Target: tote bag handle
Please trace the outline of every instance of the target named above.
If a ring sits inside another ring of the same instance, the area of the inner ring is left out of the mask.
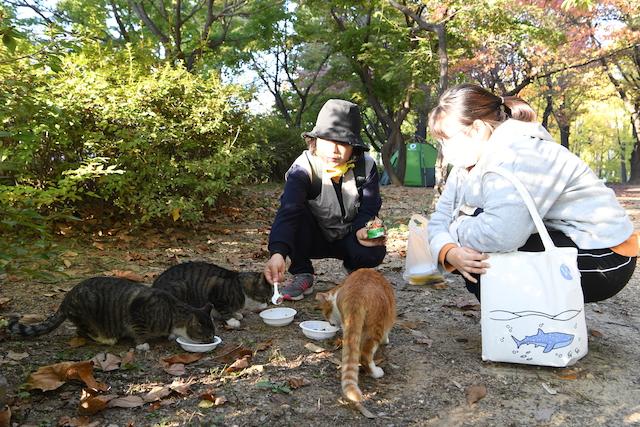
[[[502,168],[493,168],[486,171],[484,174],[493,172],[502,176],[511,182],[519,192],[527,207],[537,230],[541,238],[546,251],[554,250],[556,248],[538,212],[534,202],[531,196],[522,183],[514,174],[509,171]]]

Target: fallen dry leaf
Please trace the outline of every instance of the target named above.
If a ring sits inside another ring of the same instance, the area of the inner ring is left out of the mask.
[[[479,384],[481,385],[472,385],[466,388],[465,392],[467,404],[471,405],[477,402],[486,396],[487,390],[485,385]]]
[[[541,385],[545,391],[551,395],[556,395],[558,392],[546,383],[541,383]]]
[[[302,377],[292,377],[287,380],[287,382],[291,389],[297,389],[299,388],[310,384],[310,382],[306,379]]]
[[[57,364],[41,367],[35,372],[30,375],[26,383],[27,390],[39,389],[43,391],[55,390],[67,382],[75,379],[83,381],[89,388],[97,390],[106,391],[109,387],[105,384],[97,382],[93,376],[93,364],[90,360],[80,362],[62,362]]]
[[[181,376],[186,374],[185,365],[180,363],[172,364],[168,364],[163,362],[162,365],[164,371],[169,374],[175,376]]]
[[[343,344],[342,339],[341,337],[336,337],[335,339],[330,342],[331,343],[331,347],[330,351],[335,351],[341,348]]]
[[[220,396],[215,398],[214,402],[213,402],[215,406],[219,406],[224,404],[224,403],[228,402],[228,399],[224,396]]]
[[[397,325],[406,329],[415,329],[420,326],[421,322],[419,321],[406,320],[398,322],[397,321]]]
[[[158,386],[154,387],[146,394],[141,397],[146,402],[154,402],[162,399],[170,395],[172,391],[166,384],[165,386]]]
[[[319,353],[327,351],[326,349],[317,345],[313,343],[309,342],[310,343],[306,343],[304,347],[308,350],[314,353]]]
[[[72,263],[71,261],[67,259],[62,259],[63,263],[67,268],[71,267]]]
[[[199,353],[183,353],[175,355],[161,359],[167,363],[171,364],[180,363],[185,364],[189,364],[199,360],[203,358],[205,354]]]
[[[8,304],[11,300],[12,299],[7,297],[4,297],[0,298],[0,308],[4,308],[5,305],[9,305]]]
[[[211,389],[208,390],[200,394],[199,397],[202,400],[207,400],[213,402],[214,402],[216,397],[215,395],[215,391]]]
[[[137,282],[144,282],[145,280],[144,276],[135,272],[126,270],[112,270],[103,274],[107,275],[112,276]]]
[[[604,336],[605,335],[601,332],[597,330],[593,329],[591,329],[590,332],[591,336],[597,337],[599,338]]]
[[[433,340],[429,338],[425,337],[416,337],[414,341],[415,343],[419,344],[423,344],[427,346],[430,349],[433,343]]]
[[[556,372],[556,374],[560,379],[567,380],[577,380],[580,373],[582,369],[580,368],[574,368],[570,369],[562,369]]]
[[[126,254],[125,259],[127,261],[135,261],[146,260],[147,258],[146,256],[140,253],[136,252],[127,252],[127,256]]]
[[[97,427],[101,425],[101,421],[93,421],[88,417],[84,416],[78,417],[74,417],[64,416],[59,419],[57,424],[58,426],[73,427]]]
[[[119,397],[109,401],[107,407],[111,408],[113,407],[126,408],[130,408],[142,406],[145,404],[144,400],[139,396],[135,396],[131,395],[124,397]]]
[[[11,412],[10,407],[5,405],[5,407],[4,408],[0,407],[0,427],[5,427],[11,426]]]
[[[94,247],[100,250],[101,251],[103,251],[105,248],[103,244],[98,242],[95,242],[91,245]]]
[[[77,348],[85,345],[87,342],[86,338],[85,338],[77,336],[68,341],[68,345],[72,348]]]
[[[130,349],[123,357],[122,355],[121,366],[124,366],[133,363],[135,359],[135,353],[133,349]]]
[[[192,380],[187,381],[183,381],[179,379],[175,379],[169,386],[170,389],[182,395],[186,395],[187,394],[191,391],[190,388],[194,381]]]
[[[273,339],[269,339],[269,340],[262,342],[261,342],[256,345],[255,352],[262,351],[263,351],[271,347]]]
[[[458,309],[462,311],[479,311],[481,307],[479,303],[475,301],[469,301],[465,299],[466,300],[460,300],[458,301],[454,304],[444,304],[443,307],[448,308]]]
[[[230,373],[240,371],[249,367],[251,356],[249,355],[245,355],[245,356],[239,359],[238,359],[225,369],[225,373]]]
[[[6,356],[7,358],[15,361],[19,361],[21,360],[29,357],[29,354],[25,352],[23,353],[17,353],[10,350],[9,350]]]
[[[116,395],[97,395],[93,393],[89,390],[83,390],[81,395],[80,404],[78,410],[78,414],[86,416],[95,414],[104,410],[107,406],[108,402],[112,400],[118,396]]]
[[[240,346],[227,345],[222,347],[221,355],[214,357],[215,360],[225,364],[231,363],[245,356],[253,356],[253,351],[245,347]]]
[[[116,370],[120,368],[121,358],[110,353],[101,352],[95,355],[91,360],[96,367],[106,372]]]

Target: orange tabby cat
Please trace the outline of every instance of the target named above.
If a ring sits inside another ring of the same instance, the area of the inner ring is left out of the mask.
[[[359,402],[363,399],[361,391],[358,386],[358,367],[359,363],[367,370],[373,378],[381,378],[384,374],[384,370],[374,364],[374,355],[380,343],[388,344],[388,334],[395,321],[396,315],[396,305],[394,291],[389,282],[378,272],[372,269],[359,269],[349,275],[342,284],[327,292],[316,294],[316,299],[320,301],[321,308],[328,321],[336,326],[341,325],[343,330],[343,340],[341,382],[343,395],[352,402]]]

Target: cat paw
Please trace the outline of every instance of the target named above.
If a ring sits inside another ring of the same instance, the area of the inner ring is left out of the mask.
[[[372,366],[371,365],[370,370],[371,377],[376,378],[380,378],[384,376],[384,370],[381,368],[376,366]]]
[[[229,327],[234,328],[240,328],[241,324],[239,320],[232,318],[227,320],[226,319],[226,323]]]
[[[388,334],[387,334],[383,337],[382,342],[384,345],[388,345],[390,341],[389,342],[389,338]]]
[[[140,344],[136,345],[136,350],[139,352],[146,352],[150,350],[150,347],[148,343],[142,343],[144,344]]]
[[[238,312],[232,314],[233,318],[237,319],[238,320],[242,320],[244,316],[243,315],[242,313]]]

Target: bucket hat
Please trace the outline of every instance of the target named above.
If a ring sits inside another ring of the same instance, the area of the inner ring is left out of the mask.
[[[306,132],[302,134],[303,137],[320,138],[337,142],[346,143],[352,146],[368,151],[369,149],[360,136],[361,125],[361,118],[359,108],[356,104],[345,100],[337,99],[329,99],[323,106],[318,114],[315,126],[310,132]]]

